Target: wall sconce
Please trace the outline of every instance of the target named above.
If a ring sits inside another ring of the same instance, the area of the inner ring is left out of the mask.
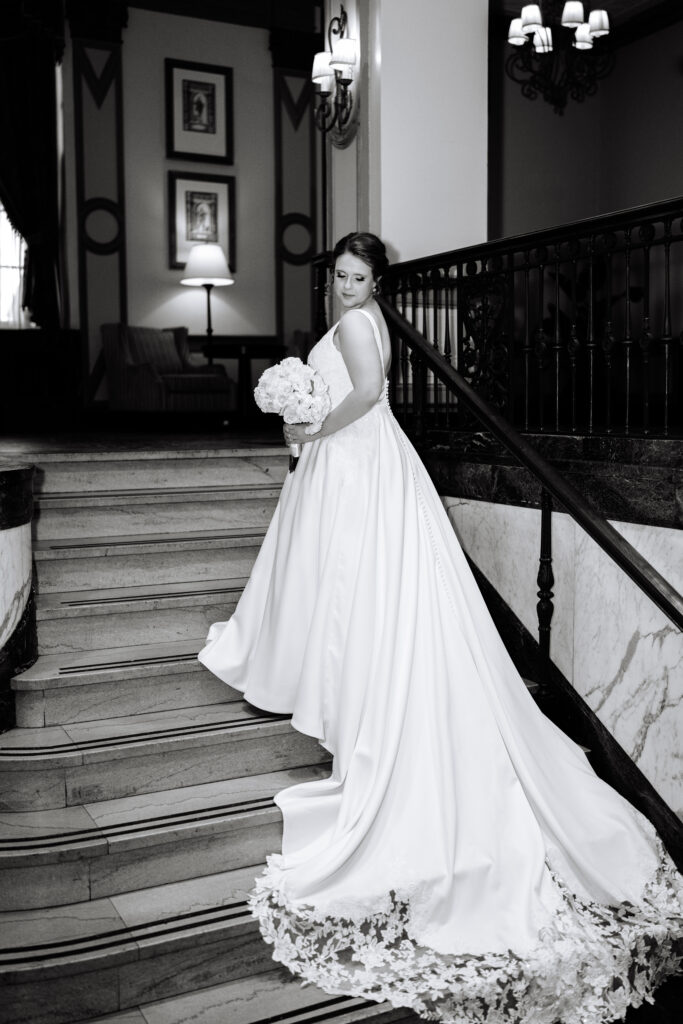
[[[191,286],[202,286],[206,289],[207,297],[207,327],[206,332],[210,339],[213,332],[211,318],[210,294],[213,286],[224,286],[233,284],[234,280],[229,270],[225,254],[221,246],[213,243],[199,243],[191,247],[185,269],[184,276],[181,280],[181,284]]]
[[[332,142],[337,148],[346,148],[354,137],[358,126],[358,97],[353,95],[352,86],[358,58],[357,40],[347,37],[348,19],[344,6],[340,4],[340,14],[330,20],[327,32],[328,50],[315,54],[311,78],[318,88],[320,101],[315,111],[316,127],[325,134],[329,134]]]

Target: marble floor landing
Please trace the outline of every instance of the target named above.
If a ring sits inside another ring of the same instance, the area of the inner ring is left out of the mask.
[[[93,454],[131,452],[139,453],[163,451],[167,453],[178,452],[193,452],[209,450],[229,450],[249,448],[283,448],[282,433],[269,428],[264,430],[222,431],[192,434],[134,432],[130,433],[88,432],[66,434],[10,435],[0,437],[0,458],[35,457],[40,454],[55,454],[88,453]]]

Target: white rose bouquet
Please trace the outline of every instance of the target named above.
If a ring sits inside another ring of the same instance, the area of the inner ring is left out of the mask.
[[[331,401],[328,386],[318,372],[297,357],[288,357],[263,372],[254,391],[254,397],[257,405],[263,412],[280,414],[287,424],[304,423],[312,424],[305,432],[312,434],[320,430],[322,422],[331,409]],[[289,445],[293,455],[297,458],[301,453],[302,445]]]

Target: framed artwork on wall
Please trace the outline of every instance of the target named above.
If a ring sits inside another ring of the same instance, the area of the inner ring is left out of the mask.
[[[192,245],[202,242],[212,242],[220,244],[224,249],[230,269],[236,271],[235,231],[235,180],[233,176],[193,173],[185,171],[168,171],[168,182],[169,268],[183,270]]]
[[[167,157],[229,164],[233,163],[233,117],[232,68],[191,62],[185,62],[167,58],[165,64],[166,150]]]

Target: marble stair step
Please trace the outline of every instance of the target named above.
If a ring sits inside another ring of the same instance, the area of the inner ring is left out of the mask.
[[[377,1024],[419,1024],[420,1018],[406,1009],[396,1009],[385,1003],[379,1004],[355,997],[328,994],[315,985],[302,986],[298,979],[281,968],[162,1000],[156,1001],[112,1015],[91,1020],[82,1024],[275,1024],[361,1024],[367,1020]]]
[[[14,729],[0,736],[0,810],[18,811],[50,809],[124,797],[327,762],[329,755],[315,740],[292,730],[288,717],[264,713],[242,701],[225,704],[30,729]]]
[[[179,533],[214,530],[220,531],[238,528],[264,529],[270,521],[281,490],[279,485],[256,484],[241,486],[218,486],[207,488],[132,489],[125,491],[96,492],[85,494],[51,494],[39,498],[35,505],[34,538],[38,540],[61,540],[163,533]]]
[[[258,865],[62,907],[0,913],[0,982],[3,992],[1,1018],[3,1024],[65,1024],[216,984],[271,968],[270,948],[263,942],[246,905],[247,895],[260,869]]]
[[[140,536],[58,539],[35,542],[33,551],[38,573],[38,589],[41,594],[85,589],[223,579],[249,575],[265,533],[265,528],[240,527],[232,530],[183,532],[176,534],[144,534]]]
[[[288,450],[280,447],[266,448],[236,448],[235,449],[176,452],[163,451],[135,452],[79,453],[62,454],[56,459],[47,459],[45,455],[35,456],[40,467],[36,473],[35,488],[38,495],[69,491],[81,493],[136,488],[202,487],[219,485],[229,480],[232,484],[282,483],[288,471]]]
[[[0,914],[0,979],[3,989],[2,1024],[66,1024],[94,1016],[145,1007],[150,1003],[188,995],[184,1012],[203,1012],[202,1016],[175,1018],[181,1020],[211,1020],[204,1015],[221,1009],[225,1016],[213,1018],[217,1024],[252,1023],[271,1018],[275,1009],[285,1013],[323,1006],[334,1020],[345,1019],[332,1010],[361,1009],[361,1001],[341,1002],[295,980],[282,970],[274,970],[270,947],[262,939],[247,907],[247,896],[262,866],[258,864],[199,878],[142,889],[135,892],[57,908]],[[216,998],[209,993],[202,1011],[201,991],[244,978],[246,984]],[[367,1004],[366,1013],[376,1013],[377,1004]],[[405,1019],[395,1010],[393,1020]],[[320,1019],[316,1011],[309,1021]]]
[[[197,652],[204,646],[206,633],[200,637],[169,643],[142,644],[122,647],[41,655],[31,667],[13,678],[17,723],[19,728],[34,728],[218,704],[241,699],[241,694],[218,679],[197,661]]]
[[[281,847],[281,817],[273,796],[285,787],[329,776],[329,765],[318,765],[264,774],[53,810],[0,814],[0,869],[4,881],[0,891],[0,910],[21,910],[73,903],[259,863],[271,852]]]
[[[100,649],[148,643],[152,637],[158,643],[179,641],[206,634],[214,621],[226,621],[234,610],[247,580],[243,578],[51,593],[39,595],[36,606],[38,649],[40,654]]]

